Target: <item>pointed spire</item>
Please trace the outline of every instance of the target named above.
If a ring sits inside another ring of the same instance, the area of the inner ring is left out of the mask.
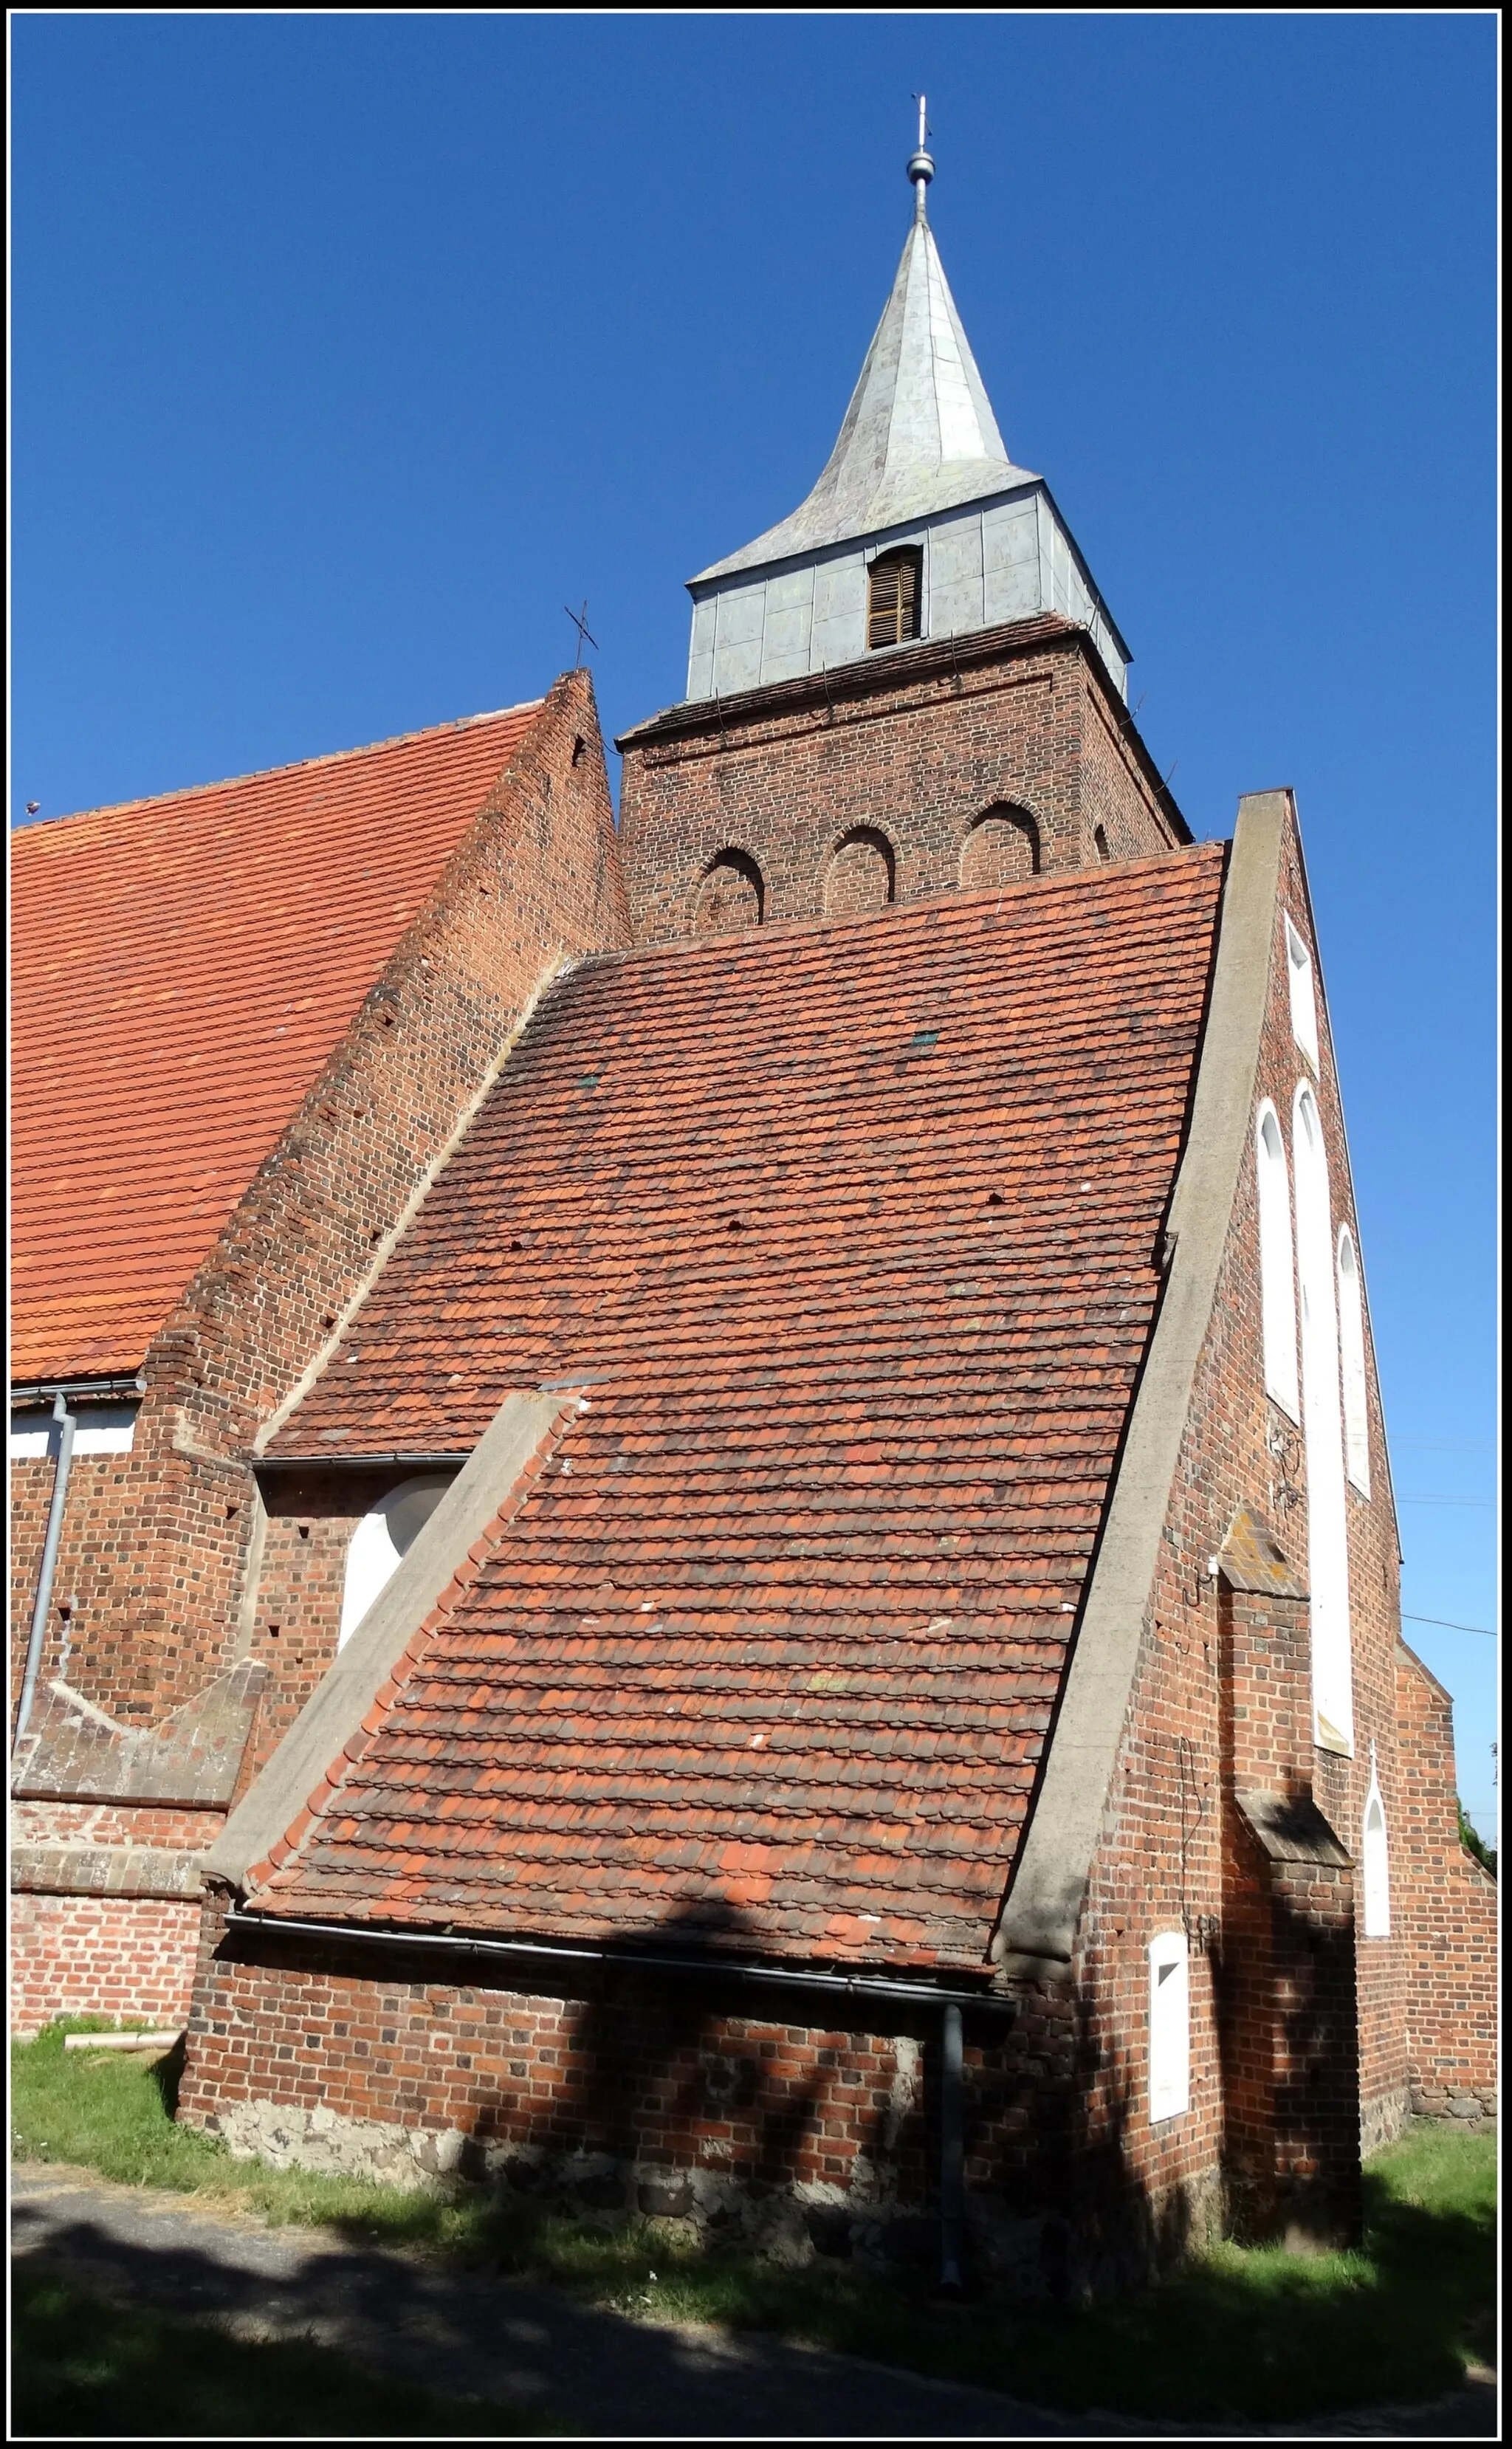
[[[927,131],[923,96],[920,96],[920,144],[906,168],[915,188],[915,215],[886,307],[871,343],[832,453],[809,495],[797,511],[740,551],[699,574],[693,584],[877,532],[1033,480],[1032,472],[1011,463],[950,291],[925,210],[925,196],[936,167],[923,144]]]

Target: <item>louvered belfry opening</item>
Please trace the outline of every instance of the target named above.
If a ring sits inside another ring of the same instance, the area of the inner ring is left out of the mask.
[[[867,642],[868,649],[891,646],[920,636],[922,554],[921,548],[904,548],[880,556],[870,565]]]

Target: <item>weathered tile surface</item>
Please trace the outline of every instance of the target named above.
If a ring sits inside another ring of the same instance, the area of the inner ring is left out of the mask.
[[[691,1936],[806,1957],[979,1963],[1023,1819],[1158,1284],[1160,1225],[1177,1161],[1207,985],[1224,855],[1219,845],[869,917],[606,957],[580,966],[546,1003],[331,1364],[275,1448],[308,1456],[469,1448],[509,1388],[576,1378],[589,1398],[461,1597],[418,1643],[409,1679],[259,1899],[267,1909],[553,1934]]]
[[[350,1021],[536,714],[534,704],[349,752],[27,828],[13,840],[12,1377],[131,1371]]]

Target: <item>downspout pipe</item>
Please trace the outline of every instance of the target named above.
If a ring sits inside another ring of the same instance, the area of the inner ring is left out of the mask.
[[[51,1416],[60,1432],[43,1554],[29,1639],[25,1670],[12,1743],[12,1756],[25,1734],[32,1708],[44,1647],[68,1494],[76,1422],[63,1391],[55,1392]]]
[[[963,2289],[964,2230],[963,2064],[962,2016],[960,2007],[951,2002],[942,2011],[940,2040],[940,2285],[942,2291],[959,2296]]]

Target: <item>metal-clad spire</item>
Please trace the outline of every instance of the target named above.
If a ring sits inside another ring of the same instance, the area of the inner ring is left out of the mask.
[[[832,453],[810,494],[798,510],[740,551],[701,572],[694,584],[888,529],[1034,479],[1010,461],[946,280],[925,210],[925,195],[936,165],[923,145],[928,125],[920,96],[920,145],[906,166],[916,193],[915,215],[886,307],[871,343]]]

